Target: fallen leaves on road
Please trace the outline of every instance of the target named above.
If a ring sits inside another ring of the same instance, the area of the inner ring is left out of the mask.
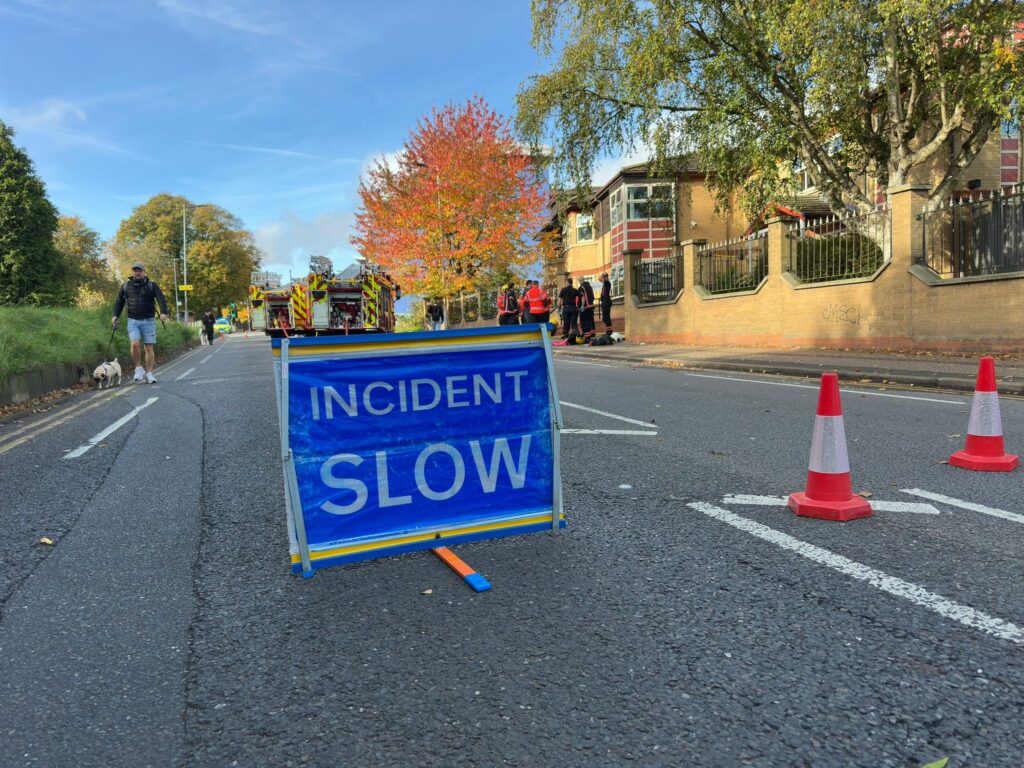
[[[39,539],[39,543],[50,546],[51,546],[55,543],[48,537],[42,537]]]
[[[873,496],[873,492],[867,491],[858,491],[857,494],[858,495],[865,498],[869,498]]]
[[[949,439],[957,439],[962,437],[962,434],[957,433],[959,434],[954,434],[945,436]]]
[[[432,589],[428,589],[421,591],[422,596],[423,595],[430,595],[434,592],[433,591]]]

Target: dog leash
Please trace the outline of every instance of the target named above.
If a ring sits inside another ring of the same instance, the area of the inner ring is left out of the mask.
[[[117,325],[115,323],[108,345],[104,358],[105,362],[109,357],[109,352],[117,329]]]

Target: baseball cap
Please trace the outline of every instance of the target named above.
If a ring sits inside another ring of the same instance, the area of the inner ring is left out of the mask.
[[[132,265],[132,269],[140,269],[144,270],[145,269],[144,265],[140,262],[137,262]]]

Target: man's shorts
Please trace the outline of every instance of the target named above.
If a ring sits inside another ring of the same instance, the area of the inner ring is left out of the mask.
[[[156,331],[155,318],[151,318],[147,320],[139,320],[128,317],[127,324],[128,333],[130,341],[137,341],[141,340],[143,344],[151,345],[156,343]]]

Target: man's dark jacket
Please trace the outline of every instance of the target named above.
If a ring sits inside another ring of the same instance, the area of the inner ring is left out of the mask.
[[[141,320],[152,319],[156,313],[156,302],[159,302],[161,314],[168,314],[166,299],[158,285],[145,276],[140,282],[133,278],[122,284],[113,309],[113,317],[119,317],[123,308],[127,305],[127,316],[132,319]]]

